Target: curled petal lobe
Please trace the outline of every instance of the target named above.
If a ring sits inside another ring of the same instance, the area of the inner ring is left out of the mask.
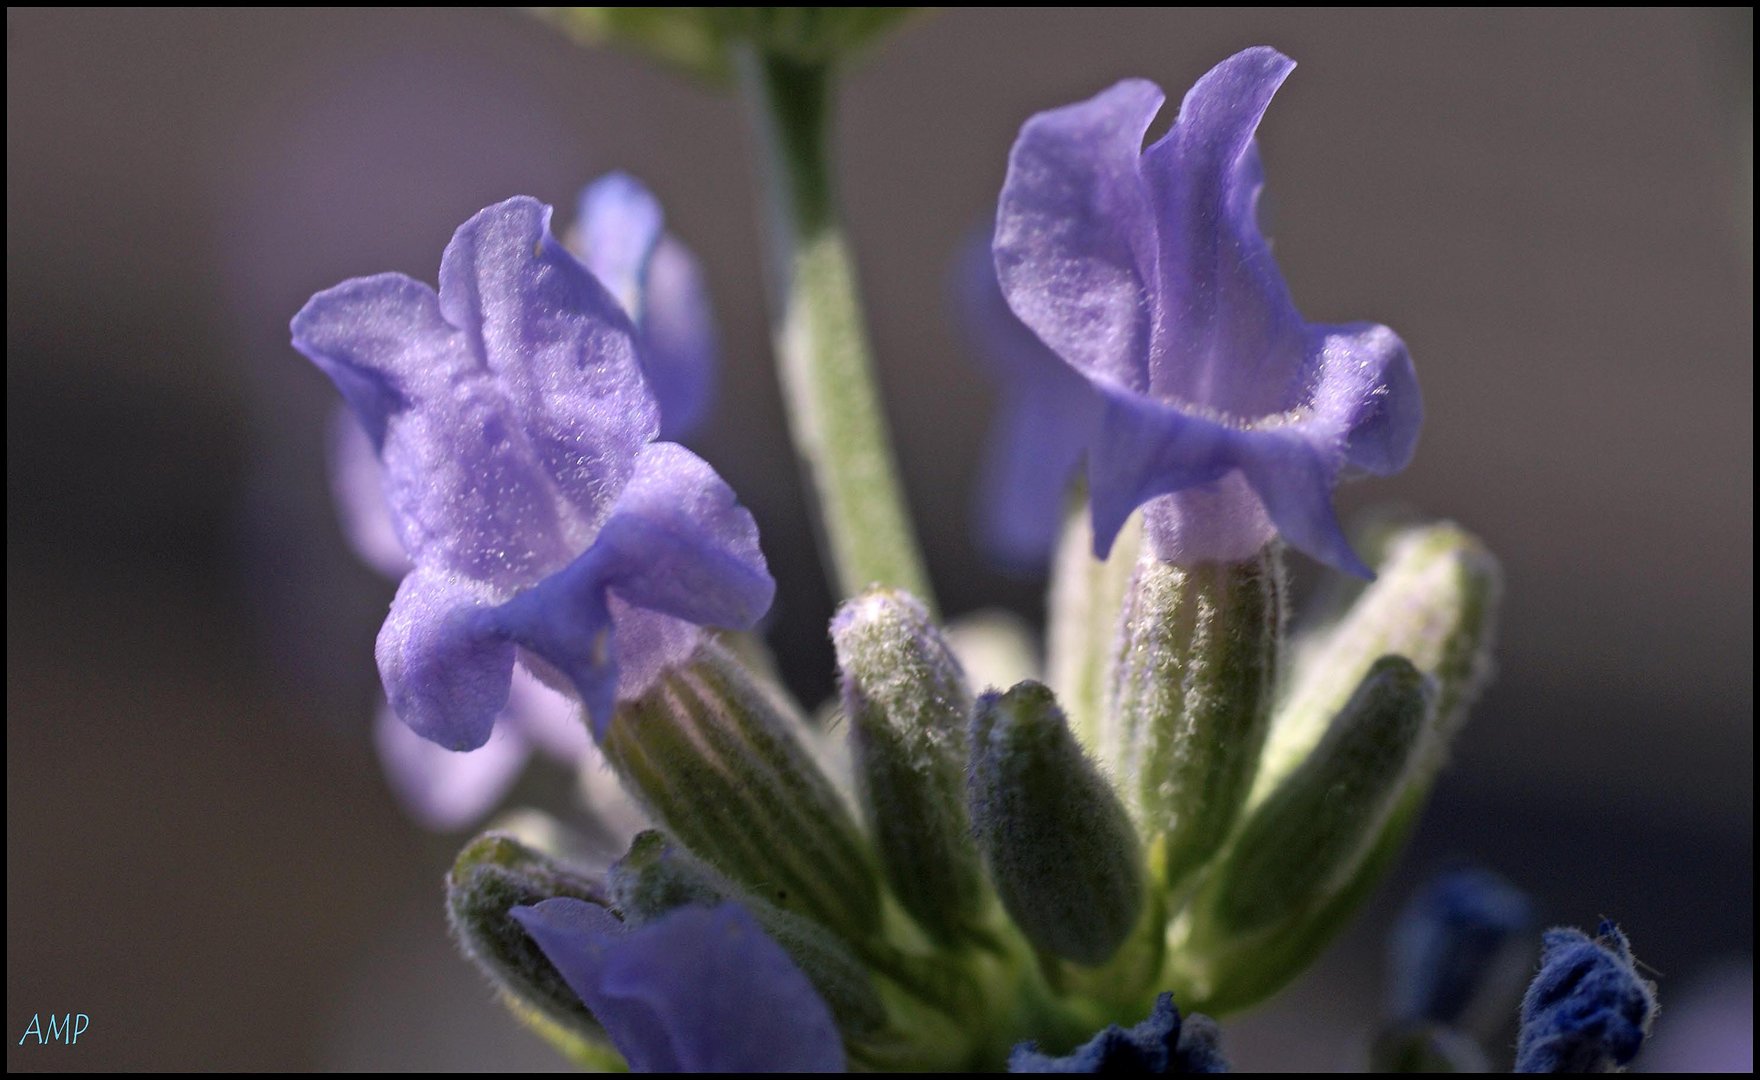
[[[596,731],[602,731],[618,698],[639,696],[666,663],[684,659],[700,639],[703,626],[750,629],[768,609],[775,589],[758,546],[756,523],[705,461],[676,444],[656,443],[642,449],[632,476],[591,547],[571,564],[500,607],[490,617],[498,632],[526,647],[569,677],[583,697]],[[620,679],[619,657],[626,649],[642,663],[629,669],[641,681]]]
[[[376,448],[384,442],[390,417],[410,407],[414,398],[442,394],[448,381],[471,367],[470,354],[457,330],[442,317],[436,295],[427,285],[401,274],[381,274],[348,281],[313,296],[291,322],[293,344],[333,380]]]
[[[604,909],[575,899],[557,898],[511,912],[597,1018],[635,1071],[750,1072],[839,1071],[846,1067],[841,1040],[827,1005],[788,955],[739,904],[681,908],[632,930]]]
[[[994,251],[999,283],[1015,315],[1081,373],[1139,391],[1147,390],[1147,354],[1152,320],[1155,224],[1149,194],[1138,169],[1143,137],[1164,99],[1160,89],[1143,80],[1126,80],[1085,102],[1039,114],[1026,123],[1011,153],[1008,176],[1001,194]]]
[[[570,540],[583,540],[608,508],[610,494],[622,487],[637,451],[658,431],[657,408],[642,378],[633,325],[605,287],[549,233],[550,208],[533,199],[518,196],[480,212],[460,227],[442,257],[439,302],[449,321],[463,330],[480,364],[502,395],[511,420],[508,431],[544,469]]]
[[[514,646],[493,631],[486,621],[493,598],[490,588],[462,576],[421,567],[403,579],[377,640],[376,655],[387,697],[398,716],[419,735],[450,750],[472,750],[484,744],[508,698],[515,655]]]
[[[1163,399],[1186,402],[1218,413],[1247,418],[1280,412],[1295,406],[1303,356],[1303,327],[1254,215],[1262,174],[1252,139],[1262,115],[1295,63],[1271,48],[1257,47],[1238,53],[1207,73],[1189,91],[1169,132],[1143,155],[1144,171],[1154,194],[1158,235],[1160,300],[1150,362],[1152,392]]]
[[[1412,362],[1404,342],[1388,327],[1365,323],[1334,326],[1312,326],[1310,352],[1317,360],[1318,373],[1312,395],[1312,407],[1317,419],[1339,439],[1345,464],[1375,475],[1392,475],[1404,469],[1413,456],[1422,420],[1422,403]]]

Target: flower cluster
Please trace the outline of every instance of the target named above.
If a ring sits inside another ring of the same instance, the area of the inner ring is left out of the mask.
[[[703,54],[744,74],[772,116],[787,205],[779,343],[803,451],[818,460],[840,572],[875,584],[848,592],[830,628],[838,665],[837,723],[817,723],[766,676],[749,637],[775,591],[752,518],[709,464],[676,442],[708,405],[716,346],[702,274],[645,187],[616,174],[586,189],[571,251],[551,235],[549,207],[516,197],[475,214],[444,249],[437,289],[396,273],[356,279],[316,295],[293,320],[293,344],[334,382],[352,415],[334,454],[345,523],[367,560],[402,579],[375,649],[390,717],[380,736],[394,785],[428,821],[448,828],[476,819],[500,797],[532,746],[602,770],[628,850],[610,866],[589,867],[501,830],[468,844],[448,877],[448,909],[458,941],[525,1020],[582,1063],[656,1071],[941,1070],[1212,1072],[1226,1069],[1214,1019],[1274,994],[1324,948],[1400,850],[1484,676],[1500,578],[1478,540],[1448,523],[1385,527],[1362,544],[1380,575],[1289,641],[1281,542],[1367,577],[1331,510],[1331,488],[1346,471],[1395,472],[1411,455],[1421,415],[1409,357],[1384,326],[1307,324],[1295,311],[1254,218],[1261,178],[1254,131],[1292,62],[1270,48],[1246,49],[1198,81],[1165,138],[1141,148],[1163,95],[1139,80],[1028,120],[1012,153],[990,245],[961,269],[975,337],[1009,387],[993,475],[995,535],[1018,563],[1042,558],[1054,539],[1072,472],[1085,459],[1091,517],[1055,567],[1045,669],[989,687],[971,653],[897,577],[915,564],[853,541],[868,502],[890,499],[881,424],[842,416],[826,375],[866,378],[860,343],[825,370],[794,370],[859,338],[847,267],[813,152],[828,60],[801,40],[841,20],[717,16]],[[1652,1001],[1633,990],[1623,936],[1554,936],[1524,1010],[1523,1067],[1630,1060]],[[1479,883],[1440,893],[1403,936],[1398,1022],[1452,1024],[1527,909]],[[839,458],[838,439],[871,443]]]

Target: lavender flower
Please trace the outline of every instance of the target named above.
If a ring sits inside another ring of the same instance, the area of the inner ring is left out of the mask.
[[[1191,88],[1169,133],[1144,151],[1142,141],[1165,96],[1144,80],[1127,80],[1082,103],[1039,114],[1026,123],[1012,151],[998,214],[994,253],[1002,291],[1021,320],[1095,387],[1104,402],[1088,448],[1095,549],[1102,557],[1134,508],[1145,503],[1150,541],[1162,559],[1181,564],[1247,558],[1275,535],[1331,565],[1368,577],[1340,530],[1331,506],[1331,490],[1345,468],[1390,475],[1410,459],[1422,415],[1416,383],[1406,348],[1394,332],[1374,324],[1310,325],[1297,313],[1254,217],[1263,178],[1253,132],[1293,62],[1273,49],[1257,46],[1225,60]]]
[[[600,906],[577,899],[557,898],[511,912],[600,1022],[633,1071],[726,1072],[841,1071],[846,1067],[842,1042],[828,1006],[789,956],[738,903],[725,902],[712,907],[683,907],[634,929]]]
[[[1007,564],[1023,570],[1042,569],[1050,556],[1063,519],[1065,500],[1100,411],[1101,401],[1084,379],[1059,359],[1010,309],[998,285],[988,232],[975,235],[962,251],[956,269],[956,303],[964,333],[998,385],[1001,398],[985,452],[980,512],[980,538],[987,550]]]
[[[639,694],[667,667],[688,658],[702,638],[701,626],[749,627],[767,610],[773,591],[751,518],[708,464],[673,443],[655,443],[658,412],[640,366],[637,331],[604,286],[548,234],[550,208],[523,196],[486,208],[457,231],[442,260],[439,292],[397,273],[355,279],[315,296],[292,322],[294,344],[332,378],[365,430],[385,469],[384,493],[400,540],[412,562],[380,634],[377,655],[388,698],[401,719],[422,736],[454,750],[482,746],[506,703],[516,658],[552,685],[574,685],[596,727],[604,726],[618,697]]]
[[[661,412],[661,438],[674,441],[693,430],[703,419],[713,394],[718,353],[714,322],[701,269],[693,253],[663,228],[663,212],[657,200],[637,179],[615,171],[588,185],[580,194],[578,220],[569,245],[621,305],[640,333],[642,369]]]

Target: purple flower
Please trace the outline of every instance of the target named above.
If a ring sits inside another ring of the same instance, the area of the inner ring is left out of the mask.
[[[635,929],[623,923],[602,907],[575,899],[557,898],[511,912],[604,1028],[633,1071],[704,1072],[842,1071],[846,1066],[841,1039],[828,1006],[789,956],[738,903],[725,902],[712,907],[683,907]]]
[[[996,557],[1021,570],[1039,569],[1046,563],[1060,530],[1070,485],[1099,415],[1100,400],[1084,379],[1058,358],[1010,309],[997,282],[988,232],[974,235],[962,251],[956,270],[956,303],[965,334],[999,386],[1001,399],[986,451],[981,493],[980,540]]]
[[[316,295],[292,321],[293,344],[335,381],[385,467],[383,492],[399,539],[412,563],[379,636],[377,658],[388,698],[400,718],[424,738],[459,751],[483,746],[507,701],[516,658],[551,685],[573,685],[596,728],[603,728],[618,697],[640,694],[665,668],[691,655],[707,626],[749,628],[767,609],[774,591],[751,518],[708,464],[676,444],[654,442],[659,415],[641,367],[637,331],[604,286],[548,233],[550,208],[523,196],[482,210],[458,230],[442,258],[439,292],[398,273],[355,279]]]
[[[1328,564],[1369,576],[1338,529],[1330,491],[1346,468],[1385,475],[1400,470],[1411,457],[1422,414],[1406,347],[1390,329],[1372,324],[1310,325],[1297,313],[1254,217],[1262,176],[1253,134],[1273,95],[1294,64],[1272,48],[1256,47],[1233,56],[1197,81],[1167,134],[1144,151],[1142,140],[1165,97],[1151,82],[1129,79],[1082,103],[1039,114],[1026,123],[1012,151],[998,214],[994,256],[1003,293],[1020,319],[1096,388],[1104,402],[1088,451],[1096,552],[1103,555],[1132,511],[1144,503],[1150,540],[1160,558],[1181,564],[1247,558],[1275,534]]]
[[[664,217],[658,201],[640,182],[623,173],[613,171],[586,187],[580,194],[578,216],[570,246],[619,302],[639,330],[643,371],[661,412],[661,437],[673,441],[695,428],[703,419],[713,394],[719,349],[707,290],[698,261],[690,250],[663,229]]]

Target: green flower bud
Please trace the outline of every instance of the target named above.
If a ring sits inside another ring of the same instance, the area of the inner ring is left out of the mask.
[[[978,918],[987,892],[964,801],[966,733],[973,701],[960,666],[925,608],[907,593],[877,589],[844,604],[832,622],[831,633],[840,665],[843,709],[848,720],[857,785],[869,827],[896,897],[934,939],[950,945]]]
[[[1105,711],[1109,677],[1118,648],[1119,615],[1136,566],[1142,538],[1141,514],[1134,514],[1119,535],[1107,560],[1096,561],[1086,503],[1077,507],[1067,520],[1054,560],[1047,609],[1047,681],[1057,691],[1074,733],[1083,746],[1092,750],[1097,746],[1097,730]]]
[[[878,1031],[886,1022],[886,1012],[867,969],[834,935],[812,920],[786,911],[746,893],[655,831],[646,831],[635,839],[628,854],[610,869],[609,880],[612,901],[626,922],[641,925],[684,905],[710,906],[729,898],[739,901],[796,963],[826,1001],[844,1034],[855,1037]]]
[[[984,694],[974,712],[970,778],[971,810],[979,842],[1004,907],[1030,941],[1050,953],[1082,964],[1097,965],[1107,961],[1131,932],[1145,903],[1142,856],[1135,830],[1108,783],[1076,743],[1052,693],[1041,684],[1025,682],[1002,694]]]
[[[1252,799],[1257,801],[1304,760],[1321,739],[1333,717],[1377,658],[1390,654],[1404,656],[1438,685],[1437,716],[1423,754],[1431,771],[1439,766],[1448,742],[1464,720],[1468,707],[1489,677],[1492,631],[1501,589],[1501,571],[1493,555],[1475,538],[1450,522],[1398,528],[1388,536],[1378,575],[1343,616],[1297,646],[1298,665],[1291,674],[1289,689],[1276,712]]]
[[[879,888],[866,846],[845,805],[801,741],[802,721],[780,695],[761,684],[721,646],[709,643],[691,661],[668,672],[641,699],[620,704],[602,741],[604,755],[657,823],[715,869],[776,907],[812,918],[856,941],[876,930],[879,920]]]
[[[1316,958],[1393,864],[1420,814],[1449,743],[1490,670],[1490,642],[1502,580],[1496,560],[1476,539],[1454,524],[1386,528],[1378,578],[1362,591],[1346,612],[1297,644],[1292,686],[1277,709],[1249,807],[1260,807],[1317,751],[1339,709],[1356,685],[1382,655],[1402,654],[1434,684],[1435,704],[1403,771],[1400,786],[1374,838],[1311,907],[1241,939],[1214,934],[1214,923],[1189,914],[1176,925],[1176,980],[1191,1006],[1216,1015],[1248,1006],[1274,993]]]
[[[447,913],[453,932],[465,954],[493,981],[514,1013],[579,1064],[600,1069],[621,1066],[621,1058],[611,1046],[605,1032],[528,935],[508,914],[511,908],[564,895],[606,906],[605,887],[505,834],[492,832],[477,837],[461,851],[446,879]]]
[[[1282,625],[1282,568],[1279,553],[1269,546],[1251,561],[1178,567],[1146,554],[1140,561],[1121,616],[1121,649],[1114,668],[1111,702],[1099,727],[1099,758],[1111,772],[1144,835],[1160,849],[1158,869],[1165,887],[1173,889],[1223,844],[1248,794],[1269,724]]]
[[[1196,903],[1198,918],[1211,920],[1215,933],[1237,938],[1282,921],[1324,899],[1355,866],[1361,853],[1377,838],[1408,777],[1415,756],[1422,743],[1435,692],[1427,679],[1403,657],[1384,657],[1372,667],[1311,756],[1253,810]]]

